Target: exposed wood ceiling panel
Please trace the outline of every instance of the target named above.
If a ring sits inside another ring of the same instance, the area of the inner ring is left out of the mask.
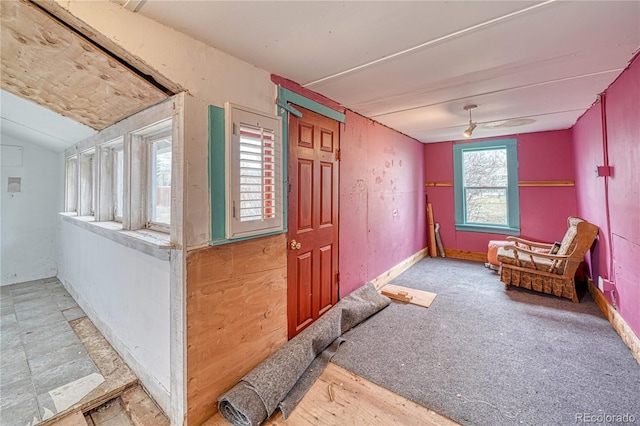
[[[2,89],[46,107],[51,110],[95,129],[100,130],[147,107],[166,99],[168,95],[69,29],[53,19],[34,5],[20,1],[1,1],[1,7]]]
[[[155,81],[161,86],[167,90],[170,96],[186,90],[166,77],[157,70],[153,68],[144,61],[129,52],[120,46],[116,41],[97,31],[87,24],[75,16],[61,4],[53,0],[30,0],[57,18],[111,54],[119,58],[126,63],[151,80]],[[136,0],[131,2],[132,5],[146,0]]]

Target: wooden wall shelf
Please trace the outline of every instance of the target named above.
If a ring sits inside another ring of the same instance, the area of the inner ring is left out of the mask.
[[[518,185],[521,187],[571,187],[575,186],[575,181],[519,181]],[[426,182],[425,187],[453,187],[453,182],[444,181],[440,182]]]

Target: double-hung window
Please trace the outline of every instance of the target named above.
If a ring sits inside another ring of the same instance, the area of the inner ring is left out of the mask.
[[[77,196],[78,192],[77,188],[78,174],[78,159],[77,155],[66,158],[65,173],[65,212],[77,213]]]
[[[147,227],[152,229],[165,230],[169,228],[170,224],[171,202],[171,166],[172,162],[171,141],[171,129],[146,139],[148,155],[147,216]]]
[[[172,201],[171,191],[172,179],[173,103],[164,103],[155,107],[153,111],[148,110],[124,120],[68,150],[66,154],[66,169],[65,212],[72,213],[65,216],[91,216],[82,219],[82,223],[101,223],[100,229],[132,231],[150,229],[167,234],[171,234],[171,217]],[[138,238],[150,237],[162,239],[166,237],[155,233],[140,232]],[[117,222],[108,225],[104,222]]]
[[[99,145],[99,180],[98,213],[96,216],[96,221],[114,221],[122,223],[124,214],[124,170],[125,168],[124,145],[123,136],[109,142]]]
[[[508,139],[474,143],[458,144],[453,146],[454,162],[454,181],[456,224],[456,230],[518,235],[520,231],[518,183],[517,170],[517,140]]]
[[[112,204],[113,217],[115,221],[122,222],[124,214],[124,170],[125,166],[124,149],[122,145],[121,145],[111,148],[112,182],[113,189],[112,196]]]
[[[79,212],[77,213],[81,216],[94,216],[96,209],[96,190],[95,167],[96,159],[95,150],[90,150],[80,154],[80,177],[79,181],[80,187]]]
[[[166,119],[131,133],[130,158],[130,177],[129,181],[131,198],[130,217],[129,223],[133,229],[146,228],[164,232],[170,232],[171,216],[171,189],[172,167],[172,119]]]
[[[231,239],[281,231],[283,227],[282,166],[281,117],[269,115],[227,103],[227,123],[228,127],[227,144],[227,187],[226,200],[228,208],[227,219],[227,238]]]

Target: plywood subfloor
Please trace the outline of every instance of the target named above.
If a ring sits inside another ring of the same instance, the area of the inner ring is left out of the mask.
[[[73,329],[80,339],[92,360],[102,375],[106,380],[78,402],[65,411],[65,416],[67,412],[77,411],[85,412],[102,405],[121,394],[125,390],[138,384],[138,379],[113,348],[86,316],[70,322]],[[61,419],[62,414],[45,421],[40,425],[57,425],[57,421]]]
[[[273,426],[284,425],[307,426],[325,425],[330,426],[357,425],[395,425],[455,426],[459,424],[451,420],[356,375],[334,364],[330,363],[317,381],[294,410],[287,420],[282,419],[282,413],[278,411],[263,424]],[[202,426],[219,426],[228,425],[225,419],[218,413],[206,422]]]
[[[100,406],[89,411],[83,414],[82,410],[78,410],[64,417],[58,419],[49,426],[169,426],[170,423],[168,419],[140,386],[135,386],[124,391],[121,396],[113,399]]]
[[[81,411],[78,410],[58,420],[53,424],[56,426],[88,426],[84,416]]]
[[[407,296],[411,298],[411,299],[408,303],[414,304],[420,306],[428,308],[438,294],[434,293],[391,284],[386,284],[381,291],[393,293],[397,294],[401,292],[407,293]]]
[[[135,386],[124,391],[121,397],[122,403],[124,408],[134,425],[170,426],[169,420],[145,391],[141,386]]]

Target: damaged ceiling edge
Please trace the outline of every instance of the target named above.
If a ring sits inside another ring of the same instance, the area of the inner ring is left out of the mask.
[[[103,35],[73,15],[66,9],[58,4],[55,0],[20,0],[32,4],[61,25],[73,32],[85,41],[91,44],[106,55],[115,60],[132,71],[169,96],[183,91],[181,87],[165,77],[155,69],[151,68],[148,64],[119,46],[109,38]]]
[[[160,85],[169,96],[185,91],[185,89],[171,80],[139,58],[133,55],[109,38],[85,23],[85,22],[75,16],[68,10],[54,0],[28,0],[53,17],[85,38],[101,49],[139,73],[155,81],[157,85]]]
[[[93,30],[53,1],[20,1],[16,2],[2,2],[2,89],[84,124],[96,130],[101,130],[139,111],[155,104],[182,90],[182,88],[164,77],[138,59],[133,57],[106,37]],[[66,24],[70,19],[79,30]]]

